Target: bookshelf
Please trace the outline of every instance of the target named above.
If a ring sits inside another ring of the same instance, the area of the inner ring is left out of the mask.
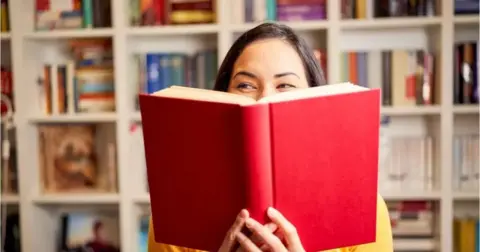
[[[74,30],[34,31],[34,0],[16,0],[10,2],[11,33],[0,33],[3,54],[3,42],[10,41],[15,89],[16,125],[18,152],[19,195],[2,196],[1,204],[18,204],[21,216],[20,229],[25,230],[21,234],[22,251],[54,251],[58,225],[58,214],[69,209],[109,209],[119,214],[121,251],[137,251],[138,215],[149,206],[149,196],[145,189],[141,175],[143,171],[131,167],[129,130],[132,123],[141,121],[140,114],[135,109],[134,100],[135,92],[133,82],[133,54],[151,51],[173,52],[177,51],[194,52],[202,49],[216,47],[219,63],[238,34],[253,27],[257,24],[238,24],[231,21],[232,10],[228,0],[217,0],[217,24],[133,27],[128,24],[128,0],[111,1],[112,27]],[[382,107],[382,114],[390,116],[394,126],[405,133],[422,134],[427,132],[440,140],[435,146],[434,189],[429,191],[399,191],[381,193],[387,201],[410,200],[427,200],[436,202],[439,219],[434,251],[453,252],[452,221],[453,217],[466,211],[478,213],[478,192],[455,191],[452,184],[453,134],[460,132],[479,132],[479,105],[454,105],[452,95],[454,75],[452,63],[454,58],[453,43],[468,40],[478,40],[479,15],[454,16],[453,11],[453,1],[442,1],[440,14],[433,17],[407,17],[354,20],[342,20],[340,14],[340,1],[328,1],[328,20],[286,23],[300,33],[313,47],[326,49],[328,57],[328,82],[341,82],[340,57],[341,52],[351,50],[408,49],[429,49],[441,54],[442,61],[438,68],[440,75],[438,83],[442,91],[439,103],[430,106]],[[37,128],[46,123],[53,124],[80,123],[107,124],[111,126],[116,140],[116,163],[118,186],[118,193],[86,194],[44,194],[40,191]],[[62,58],[67,40],[74,38],[112,38],[115,87],[115,112],[47,115],[41,113],[33,87],[37,81],[35,74],[44,62],[54,62]],[[415,245],[402,243],[397,246],[404,248]]]

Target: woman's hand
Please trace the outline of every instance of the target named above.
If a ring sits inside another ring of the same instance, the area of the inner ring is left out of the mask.
[[[273,234],[267,227],[262,225],[253,219],[248,217],[241,219],[246,224],[247,228],[253,232],[254,236],[260,238],[264,245],[259,246],[253,241],[241,232],[235,232],[236,238],[243,250],[251,252],[260,252],[266,250],[277,252],[303,252],[305,251],[302,245],[299,237],[294,226],[279,212],[273,208],[269,208],[267,212],[269,217],[278,228],[281,234],[277,235]],[[286,246],[282,241],[282,238],[286,242]]]
[[[245,225],[246,220],[249,219],[249,214],[247,210],[242,210],[237,216],[236,220],[227,233],[223,242],[218,252],[231,252],[238,243],[237,238],[239,233],[242,234],[242,229]],[[251,241],[258,246],[263,246],[265,249],[264,243],[262,238],[254,234],[251,239]],[[277,230],[277,225],[274,223],[269,223],[264,226],[271,234]],[[240,252],[247,251],[241,246],[236,249],[236,252]]]

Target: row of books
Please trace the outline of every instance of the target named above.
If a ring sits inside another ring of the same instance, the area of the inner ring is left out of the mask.
[[[343,19],[363,19],[393,17],[416,16],[434,16],[436,13],[436,0],[418,0],[408,1],[374,0],[370,1],[360,0],[341,0],[341,15]]]
[[[385,192],[416,191],[429,191],[433,189],[434,185],[434,164],[433,153],[434,139],[431,137],[414,137],[406,136],[404,137],[390,137],[388,144],[383,145],[381,151],[385,156],[383,161],[379,167],[379,192]]]
[[[278,1],[270,0],[239,0],[233,2],[232,11],[232,23],[240,23],[259,22],[268,20],[275,21],[293,21],[316,20],[325,20],[327,17],[327,0],[276,0]]]
[[[9,8],[9,0],[1,0],[0,3],[0,32],[6,32],[10,31]]]
[[[216,22],[216,17],[215,6],[216,2],[211,0],[133,0],[129,0],[129,15],[129,21],[132,26],[145,26],[164,25],[187,24],[212,23]]]
[[[478,87],[478,51],[479,45],[477,40],[473,42],[468,42],[460,43],[455,45],[454,54],[454,87],[453,98],[454,104],[478,104],[479,100]]]
[[[35,1],[35,26],[36,30],[76,29],[85,28],[92,28],[111,27],[111,1],[99,0],[71,0],[67,1],[63,0],[41,0],[39,1]]]
[[[434,230],[435,214],[432,202],[424,201],[394,201],[390,202],[387,202],[387,205],[391,222],[394,245],[400,251],[433,251],[435,244]],[[408,249],[403,248],[408,244],[409,244]]]
[[[479,188],[479,183],[480,173],[479,169],[480,165],[479,148],[479,135],[478,134],[474,135],[460,135],[454,136],[453,141],[453,186],[454,190],[459,191],[465,191],[478,192]]]
[[[73,40],[68,43],[71,50],[71,59],[61,63],[48,63],[44,65],[39,77],[37,85],[40,104],[43,113],[47,115],[56,114],[62,114],[84,112],[109,112],[115,110],[115,99],[114,76],[112,60],[111,45],[110,41],[101,39],[97,40]]]
[[[479,217],[457,217],[454,219],[453,228],[454,251],[469,251],[476,252],[480,251],[480,246]]]
[[[413,106],[434,104],[437,100],[439,95],[436,89],[435,72],[435,57],[431,52],[420,50],[406,50],[397,49],[389,51],[349,52],[343,52],[341,55],[341,81],[347,81],[372,88],[382,88],[382,105],[387,106]]]
[[[152,93],[163,89],[173,85],[186,86],[207,89],[212,89],[216,78],[218,62],[218,58],[216,50],[204,50],[191,55],[183,53],[158,53],[156,52],[134,55],[137,71],[132,71],[138,73],[138,78],[135,78],[138,83],[138,93]]]

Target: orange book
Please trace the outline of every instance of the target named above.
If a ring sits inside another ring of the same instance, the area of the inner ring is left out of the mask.
[[[348,83],[343,83],[284,92],[257,101],[241,95],[186,87],[171,87],[151,95],[145,94],[139,95],[153,224],[156,242],[209,251],[217,250],[240,210],[246,207],[251,217],[262,223],[269,222],[266,211],[270,205],[283,213],[296,227],[306,251],[318,251],[373,242],[376,236],[377,185],[380,108],[380,89],[373,90]]]

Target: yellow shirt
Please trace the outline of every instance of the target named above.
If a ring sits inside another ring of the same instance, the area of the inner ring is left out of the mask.
[[[391,225],[388,210],[385,202],[380,195],[377,198],[377,221],[376,242],[371,243],[362,245],[344,248],[340,248],[327,251],[323,252],[393,252],[393,247]],[[155,243],[152,229],[153,225],[150,219],[150,227],[148,237],[148,252],[201,252],[201,251],[172,246],[159,243]]]

